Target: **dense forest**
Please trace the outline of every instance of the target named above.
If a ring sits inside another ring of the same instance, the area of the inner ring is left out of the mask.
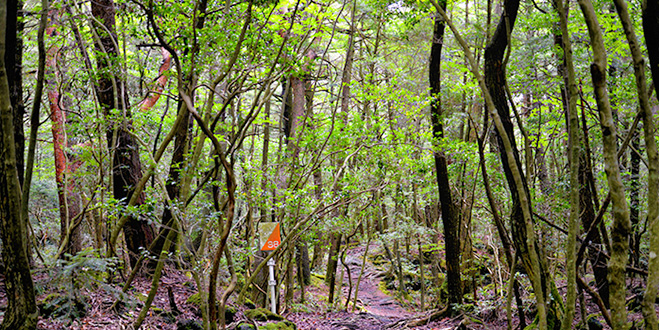
[[[0,230],[3,286],[0,290],[0,329],[482,329],[659,329],[657,310],[659,279],[659,160],[655,122],[659,108],[659,1],[465,0],[223,0],[0,0]]]

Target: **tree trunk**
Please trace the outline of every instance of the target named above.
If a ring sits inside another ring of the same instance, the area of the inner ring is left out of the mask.
[[[116,73],[118,69],[118,51],[115,46],[117,39],[115,31],[115,12],[113,0],[98,0],[91,3],[92,14],[98,24],[103,24],[96,29],[99,36],[98,40],[95,44],[97,50],[100,54],[97,59],[98,78],[96,92],[105,116],[109,120],[106,133],[109,149],[112,155],[112,177],[114,198],[124,205],[131,199],[133,191],[142,176],[142,166],[139,156],[139,145],[130,132],[132,128],[132,122],[124,83]],[[153,228],[148,222],[131,215],[123,229],[131,266],[135,266],[141,250],[148,247],[153,239]],[[111,120],[113,110],[119,110],[121,120]],[[135,207],[144,203],[144,194],[140,192]],[[109,247],[110,251],[115,247]]]
[[[441,93],[441,53],[444,39],[445,24],[440,14],[436,14],[434,25],[429,68],[429,83],[433,100],[431,104],[431,118],[433,134],[433,143],[435,147],[434,156],[436,175],[442,213],[446,254],[448,297],[448,304],[462,304],[462,290],[460,266],[460,251],[459,218],[456,213],[458,209],[453,201],[448,174],[446,157],[442,150],[439,150],[439,142],[444,136],[442,121]],[[446,2],[441,2],[444,10]]]
[[[60,216],[60,248],[61,252],[60,257],[64,257],[64,254],[74,255],[81,250],[81,226],[73,226],[73,220],[80,212],[80,197],[78,189],[74,189],[73,173],[65,150],[69,147],[66,131],[66,115],[61,106],[63,101],[59,92],[57,61],[57,55],[60,48],[54,45],[48,49],[46,60],[46,77],[47,93],[50,106],[50,116],[52,123],[51,127],[53,138],[54,157],[57,189],[58,193]],[[53,40],[57,35],[58,15],[56,10],[52,10],[50,14],[51,26],[47,28],[46,33]]]
[[[647,199],[649,203],[648,210],[648,223],[650,230],[650,253],[648,282],[643,304],[643,312],[645,319],[646,329],[656,330],[659,328],[655,309],[656,296],[659,289],[659,245],[659,219],[657,219],[656,200],[650,198],[656,198],[656,185],[656,181],[649,181],[649,184],[654,184],[655,186],[649,188]],[[659,31],[659,0],[643,0],[643,25],[645,38],[654,86],[657,92],[656,96],[659,97],[659,36],[656,31]],[[656,160],[652,160],[651,150],[647,147],[648,153],[649,163],[655,161],[652,165],[657,166]],[[643,126],[646,137],[646,148],[647,144],[648,133],[652,133],[651,128]],[[652,115],[644,111],[644,126],[646,117],[652,121]],[[657,180],[651,176],[657,173],[649,173],[650,180]]]
[[[187,106],[184,102],[179,102],[177,115],[183,118],[176,126],[171,129],[175,132],[174,148],[170,164],[168,176],[165,185],[168,197],[172,202],[173,206],[165,205],[161,221],[161,227],[154,243],[154,247],[151,252],[154,255],[160,255],[163,246],[167,237],[173,237],[174,241],[169,246],[170,252],[175,252],[178,248],[179,235],[176,233],[169,235],[169,231],[173,229],[173,225],[175,221],[175,217],[172,213],[172,207],[178,207],[181,195],[181,184],[187,163],[186,156],[189,150],[193,123],[192,118]],[[155,269],[156,263],[151,261],[148,266],[149,272]]]
[[[23,120],[25,113],[25,108],[23,100],[22,66],[23,48],[23,42],[22,37],[24,26],[23,1],[19,0],[11,1],[7,1],[7,9],[5,43],[5,49],[12,50],[4,53],[6,70],[9,87],[11,104],[13,109],[14,131],[14,137],[15,143],[17,168],[19,180],[22,187],[24,180],[24,146],[25,140]]]
[[[638,268],[640,259],[640,241],[642,233],[640,226],[640,212],[641,208],[640,197],[640,191],[641,187],[640,182],[640,164],[641,160],[640,147],[641,149],[639,129],[638,127],[631,133],[630,168],[629,198],[630,202],[630,220],[632,227],[632,232],[630,236],[630,264]]]
[[[19,179],[14,128],[15,122],[13,117],[9,85],[7,78],[5,61],[6,39],[7,33],[12,31],[6,29],[8,3],[13,1],[0,0],[0,160],[0,224],[0,234],[3,245],[2,258],[5,265],[5,289],[7,294],[8,304],[0,329],[22,330],[35,329],[38,315],[33,284],[31,276],[26,240],[27,236],[26,221],[21,215],[21,188]],[[9,54],[16,49],[10,49]]]
[[[329,286],[328,305],[331,306],[333,305],[334,296],[335,280],[338,261],[339,253],[341,245],[341,233],[332,233],[330,239],[331,244],[329,252],[326,274],[325,283]]]
[[[645,63],[640,46],[634,31],[634,27],[627,8],[627,3],[623,0],[613,0],[624,30],[632,56],[632,61],[639,104],[642,116],[644,137],[648,160],[648,192],[647,196],[648,204],[648,223],[651,229],[650,239],[649,272],[647,287],[642,305],[642,309],[645,319],[646,329],[659,330],[655,307],[655,303],[659,281],[659,260],[657,256],[659,249],[659,239],[653,236],[659,235],[659,206],[656,202],[659,198],[659,156],[655,136],[655,125],[652,111],[650,107],[645,71]],[[613,232],[615,246],[616,241],[625,242],[629,236],[616,238],[617,233]],[[631,221],[628,216],[624,224],[625,229],[631,229]],[[618,247],[620,251],[612,250],[612,261],[614,253],[624,254],[624,248]],[[623,272],[626,265],[627,255],[625,253],[624,257]],[[624,295],[625,282],[623,280],[622,287]],[[623,326],[627,320],[619,320]],[[623,308],[626,300],[622,300]]]
[[[553,2],[558,14],[561,33],[561,46],[563,50],[563,61],[565,68],[565,73],[564,77],[567,106],[568,138],[568,158],[570,170],[570,210],[567,241],[566,245],[567,294],[565,315],[561,322],[561,330],[567,330],[572,329],[576,306],[577,288],[576,278],[577,274],[576,253],[576,239],[578,232],[578,221],[580,214],[579,182],[580,168],[581,135],[579,128],[579,121],[576,104],[577,100],[577,93],[575,73],[572,54],[572,46],[568,29],[567,17],[568,13],[563,4],[563,0],[556,0]]]
[[[510,119],[510,112],[505,91],[506,82],[504,56],[504,52],[509,45],[508,41],[515,22],[519,6],[519,0],[507,0],[504,4],[504,11],[493,36],[484,53],[485,63],[484,75],[486,85],[497,113],[495,119],[497,126],[497,138],[503,170],[508,183],[512,201],[511,222],[513,243],[514,243],[523,266],[530,278],[535,292],[538,304],[539,328],[546,328],[548,323],[547,317],[559,317],[557,308],[553,308],[553,312],[547,309],[547,302],[555,302],[558,297],[549,300],[549,295],[553,285],[547,273],[535,235],[532,218],[531,201],[525,176],[521,169],[521,163],[514,136],[513,125]],[[496,122],[498,118],[501,122],[501,126]],[[556,326],[561,322],[552,322]]]
[[[584,150],[580,153],[579,183],[580,187],[580,199],[581,221],[584,229],[588,230],[596,219],[596,214],[595,209],[600,207],[594,183],[594,178],[591,163],[592,163],[590,150],[588,129],[586,119],[585,107],[582,100],[580,106],[581,108],[583,139]],[[602,236],[607,232],[596,229],[593,233],[592,238],[588,247],[588,258],[591,264],[595,278],[597,291],[604,305],[608,308],[609,304],[608,263],[608,256],[604,251],[607,244],[602,244],[609,240],[606,235]]]
[[[593,62],[590,67],[595,96],[600,117],[600,124],[602,131],[604,165],[611,197],[613,213],[613,224],[611,230],[612,248],[609,263],[609,283],[612,326],[614,330],[627,329],[627,313],[625,304],[626,292],[625,271],[628,258],[628,239],[631,228],[629,216],[629,210],[620,174],[619,165],[617,157],[616,130],[606,84],[606,69],[607,65],[606,52],[600,27],[594,8],[590,0],[578,0],[579,4],[584,15],[589,32],[593,54]]]
[[[652,76],[657,97],[659,98],[659,34],[655,33],[659,30],[659,0],[642,0],[643,9],[642,13],[644,34]]]

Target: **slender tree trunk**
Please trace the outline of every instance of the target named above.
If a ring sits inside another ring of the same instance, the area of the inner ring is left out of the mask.
[[[659,328],[655,309],[656,294],[659,289],[659,222],[656,211],[656,195],[654,195],[655,200],[651,199],[656,191],[656,181],[649,181],[649,185],[655,183],[655,187],[650,187],[648,193],[648,219],[650,231],[650,253],[648,281],[643,303],[643,312],[645,319],[646,329],[656,330]],[[659,97],[659,33],[659,4],[659,0],[643,0],[643,25],[645,38],[651,70],[657,97]],[[646,147],[648,134],[653,132],[651,128],[643,126],[646,138]],[[652,120],[651,114],[644,111],[644,126],[645,124],[645,118]],[[653,162],[651,152],[647,147],[649,162]],[[653,176],[648,180],[657,180]],[[637,64],[635,58],[635,69]],[[655,161],[654,166],[658,166]],[[651,172],[649,176],[654,175]]]
[[[448,299],[448,304],[462,304],[462,288],[460,266],[460,242],[458,209],[453,201],[447,167],[446,157],[442,150],[439,150],[439,142],[444,136],[442,121],[441,93],[441,54],[444,38],[445,23],[438,13],[434,20],[434,25],[429,68],[429,81],[433,100],[431,104],[431,120],[433,133],[435,170],[441,206],[446,252]],[[442,2],[443,9],[445,9],[446,2]]]
[[[627,3],[623,0],[613,0],[622,24],[631,52],[638,98],[643,121],[643,130],[648,159],[648,222],[651,229],[649,264],[650,273],[648,277],[647,289],[645,293],[642,310],[645,318],[646,329],[659,330],[655,307],[656,294],[659,287],[659,259],[656,254],[659,250],[659,240],[652,235],[659,235],[659,206],[656,202],[659,198],[659,152],[657,148],[655,136],[655,125],[651,108],[649,103],[648,90],[645,73],[645,61],[641,52],[640,46],[634,31],[634,27],[627,8]],[[631,221],[628,217],[624,225],[625,229],[631,229]],[[612,250],[612,261],[614,253],[625,253],[624,249],[620,247],[620,251]],[[614,232],[614,247],[617,240],[617,233]],[[624,241],[628,237],[623,237],[620,241]],[[626,282],[622,282],[623,290]],[[614,327],[618,323],[614,321]],[[626,266],[625,262],[622,267]],[[625,300],[623,302],[623,309]]]
[[[640,164],[641,160],[640,147],[641,149],[639,128],[636,128],[634,132],[629,132],[632,134],[630,156],[630,181],[629,185],[630,215],[630,220],[632,227],[632,232],[630,236],[630,255],[631,259],[630,263],[635,267],[639,267],[640,255],[640,241],[641,237],[640,218],[640,212],[641,208],[640,199],[640,191],[641,187],[640,180]]]
[[[611,197],[613,213],[613,224],[611,230],[612,248],[609,263],[609,283],[612,326],[614,330],[627,329],[627,313],[625,304],[626,292],[625,271],[628,258],[628,240],[631,227],[629,216],[629,210],[620,174],[619,165],[617,157],[616,130],[606,84],[606,75],[607,59],[602,34],[594,8],[590,0],[578,0],[579,4],[584,15],[589,32],[593,54],[593,62],[590,67],[595,96],[600,117],[600,124],[602,131],[604,165]]]
[[[0,235],[2,239],[2,258],[5,265],[5,278],[4,282],[7,295],[8,303],[0,329],[15,330],[31,330],[36,328],[38,312],[35,300],[35,294],[31,276],[27,245],[25,241],[27,237],[26,220],[21,217],[21,185],[19,179],[14,128],[15,122],[13,117],[10,93],[4,54],[11,53],[15,48],[6,53],[6,35],[12,31],[6,27],[8,6],[13,0],[0,0],[0,160],[0,224]]]
[[[46,61],[46,77],[47,93],[50,106],[51,130],[52,130],[56,180],[58,193],[60,216],[60,230],[61,258],[65,254],[74,255],[81,250],[80,226],[73,227],[73,220],[80,212],[80,197],[78,189],[74,189],[73,173],[69,160],[65,151],[69,143],[66,132],[66,115],[62,107],[63,102],[59,90],[57,62],[59,47],[53,45],[48,49]],[[47,28],[46,33],[53,40],[57,35],[58,15],[56,10],[51,10],[51,26]]]
[[[356,28],[356,0],[352,2],[350,25],[347,50],[342,74],[341,83],[340,112],[338,117],[342,127],[339,132],[343,132],[344,128],[348,123],[348,119],[351,93],[350,84],[352,80],[352,69],[354,57],[354,44]],[[335,281],[342,236],[341,232],[334,232],[330,234],[330,247],[325,281],[329,286],[328,305],[333,306],[334,301]],[[344,171],[342,171],[337,179],[337,183],[333,192],[334,197],[337,197],[342,188],[341,181]],[[335,161],[339,169],[344,162],[344,157],[340,156]],[[338,208],[333,211],[332,216],[337,217],[342,217],[341,211]],[[346,212],[348,206],[344,206]],[[347,5],[349,0],[345,0]]]
[[[289,178],[289,185],[292,178],[298,177],[294,171],[298,166],[298,158],[300,150],[299,143],[303,128],[302,124],[305,119],[306,92],[304,79],[297,78],[291,78],[293,101],[293,107],[291,115],[291,126],[290,135],[287,140],[287,150],[289,155],[289,159],[293,162],[291,168],[291,174]],[[308,248],[306,241],[298,240],[295,245],[296,253],[296,267],[302,281],[299,284],[303,293],[304,291],[304,286],[310,283],[310,266]]]
[[[165,185],[168,197],[174,203],[171,206],[165,205],[158,236],[151,252],[154,255],[159,255],[164,245],[166,237],[173,237],[174,241],[169,246],[170,252],[175,252],[178,247],[179,234],[176,233],[170,236],[168,231],[173,230],[174,226],[175,218],[172,207],[177,208],[182,201],[180,200],[183,177],[187,163],[186,156],[189,150],[193,122],[187,106],[184,102],[179,102],[178,109],[178,115],[184,119],[172,128],[175,133],[174,148],[169,169],[167,180]],[[155,269],[156,264],[152,261],[148,267],[149,271]]]
[[[334,296],[334,292],[336,272],[338,261],[339,253],[341,245],[341,233],[332,233],[330,239],[331,244],[329,252],[326,274],[325,281],[329,288],[328,303],[331,307],[333,304]]]
[[[581,220],[584,229],[588,230],[596,219],[596,215],[595,208],[599,208],[599,203],[594,184],[594,179],[591,164],[588,129],[586,119],[585,107],[582,99],[581,104],[582,125],[584,150],[580,151],[580,176],[579,174]],[[608,263],[608,256],[604,250],[605,246],[604,242],[608,241],[607,236],[601,235],[601,231],[596,229],[593,233],[592,238],[588,247],[588,258],[591,264],[595,278],[597,291],[604,305],[608,308],[609,304]],[[579,267],[580,262],[576,261]],[[603,231],[604,235],[607,232]]]
[[[103,25],[96,28],[99,38],[95,44],[97,50],[100,54],[97,58],[98,73],[96,92],[105,116],[109,120],[106,134],[110,151],[113,156],[112,161],[112,177],[114,198],[124,204],[128,203],[136,186],[142,177],[142,166],[139,156],[139,145],[131,133],[132,125],[125,85],[122,80],[116,73],[118,69],[118,51],[116,47],[117,41],[115,29],[115,12],[113,0],[99,0],[91,2],[91,11],[97,23]],[[153,228],[148,222],[131,215],[123,228],[126,244],[128,249],[131,266],[135,266],[141,250],[148,247],[153,239]],[[118,109],[121,115],[119,120],[111,120],[111,113]],[[142,191],[134,205],[138,206],[144,203],[144,195]],[[114,247],[110,246],[109,250],[112,255]]]
[[[496,110],[495,123],[497,127],[497,137],[503,170],[508,183],[512,201],[511,224],[513,241],[523,265],[532,282],[536,296],[538,308],[538,328],[545,329],[548,323],[547,317],[560,318],[557,307],[552,312],[548,310],[548,302],[554,302],[558,297],[550,300],[549,296],[553,286],[541,257],[533,226],[531,201],[527,183],[522,168],[519,154],[517,150],[505,89],[506,83],[504,55],[506,49],[509,45],[509,39],[515,23],[519,5],[519,0],[506,0],[504,4],[504,10],[494,35],[485,50],[485,82]],[[496,122],[498,118],[501,122],[501,126]],[[560,322],[552,322],[555,326]]]
[[[568,136],[568,157],[570,169],[570,210],[567,241],[566,246],[567,292],[565,315],[561,323],[561,330],[567,330],[572,329],[576,306],[577,288],[576,278],[577,274],[576,255],[576,239],[578,228],[578,221],[580,213],[579,182],[580,153],[581,149],[579,123],[576,104],[577,100],[577,93],[575,73],[573,62],[571,41],[568,29],[567,18],[568,13],[563,4],[563,0],[555,0],[553,3],[558,13],[563,53],[563,62],[565,66],[565,86],[567,106]]]
[[[480,74],[477,62],[467,43],[445,12],[436,1],[432,0],[433,5],[446,21],[463,51],[466,57],[469,68],[477,80],[489,112],[492,117],[507,159],[518,160],[508,163],[505,169],[511,173],[510,177],[515,184],[514,191],[519,199],[523,222],[516,230],[522,231],[528,236],[528,240],[524,239],[521,246],[529,257],[522,260],[529,263],[524,266],[530,278],[537,298],[538,318],[538,328],[547,329],[547,306],[543,288],[550,285],[555,292],[553,282],[547,283],[548,278],[542,268],[534,232],[531,208],[531,203],[519,162],[519,156],[515,157],[514,141],[507,131],[506,126],[512,130],[512,124],[504,124],[504,119],[498,112],[494,98],[486,79]],[[504,24],[500,24],[494,37],[497,37],[507,25],[508,21],[504,15]],[[560,306],[552,309],[552,317],[559,318]],[[494,68],[501,67],[501,56],[498,61],[494,60]],[[557,299],[552,299],[552,303],[557,304]],[[498,44],[496,40],[491,44]],[[486,67],[489,65],[486,59]],[[506,85],[502,84],[499,88]],[[519,254],[523,252],[518,250]],[[496,53],[488,56],[496,55]]]

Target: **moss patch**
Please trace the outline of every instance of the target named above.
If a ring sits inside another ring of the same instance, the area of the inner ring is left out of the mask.
[[[275,314],[268,310],[264,308],[256,308],[258,309],[254,309],[246,310],[244,313],[247,318],[252,319],[256,321],[280,321],[285,319],[280,315],[276,314]]]
[[[263,326],[259,326],[258,329],[261,330],[297,330],[297,329],[296,325],[292,322],[287,320],[283,320],[285,321],[273,323],[269,323]]]

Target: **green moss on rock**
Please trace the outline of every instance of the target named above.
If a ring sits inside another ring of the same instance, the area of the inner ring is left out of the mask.
[[[256,308],[258,309],[254,309],[246,310],[244,314],[247,318],[252,319],[256,321],[269,321],[267,320],[276,321],[280,321],[285,319],[281,315],[275,314],[268,310],[264,308]]]
[[[269,323],[258,327],[259,330],[297,330],[296,326],[293,322],[286,320],[283,321],[274,323]]]
[[[244,306],[250,309],[254,309],[256,308],[256,304],[250,299],[249,298],[245,298]]]
[[[249,323],[243,322],[236,327],[236,330],[256,330],[255,326]]]

